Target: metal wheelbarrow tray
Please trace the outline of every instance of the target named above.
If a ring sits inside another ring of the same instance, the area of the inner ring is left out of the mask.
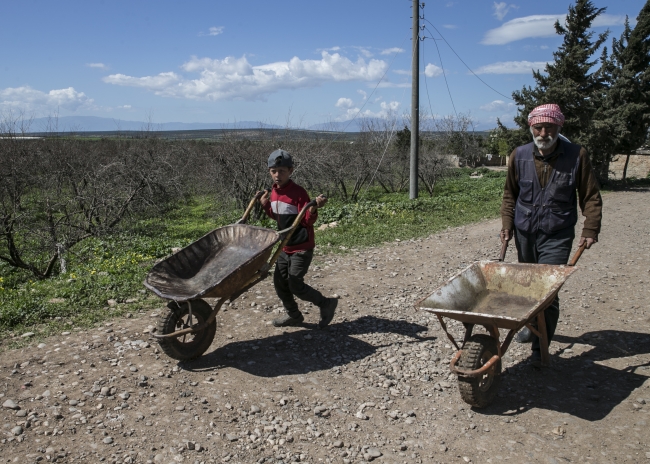
[[[161,298],[178,301],[184,301],[202,298],[228,297],[240,289],[253,274],[262,267],[271,255],[273,246],[280,240],[280,235],[274,230],[242,224],[235,224],[216,229],[154,266],[146,277],[144,285]]]
[[[544,315],[544,311],[555,298],[564,282],[578,269],[574,266],[585,247],[580,247],[569,265],[556,265],[509,263],[502,262],[505,251],[504,246],[501,261],[482,261],[471,264],[430,295],[416,303],[417,308],[436,314],[441,326],[457,350],[450,363],[450,370],[458,376],[459,389],[464,401],[476,407],[486,407],[495,397],[500,381],[501,361],[515,334],[526,325],[540,339],[541,366],[549,366],[548,340]],[[462,322],[466,328],[461,347],[447,329],[444,317]],[[481,334],[471,335],[475,324],[484,326],[489,335]],[[501,344],[499,329],[507,329],[508,333]]]
[[[281,231],[252,226],[245,224],[255,203],[264,192],[259,192],[251,201],[242,218],[235,224],[215,229],[152,267],[144,282],[144,286],[160,297],[169,300],[167,307],[169,311],[160,318],[155,336],[162,349],[168,356],[181,361],[195,358],[203,354],[210,346],[216,334],[216,316],[226,301],[233,301],[246,291],[267,277],[270,269],[300,223],[308,208],[316,204],[315,200],[307,204],[300,212],[290,227]],[[218,298],[213,308],[202,298]]]

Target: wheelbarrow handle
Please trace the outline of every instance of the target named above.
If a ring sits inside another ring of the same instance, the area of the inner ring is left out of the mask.
[[[498,261],[503,262],[505,259],[505,257],[509,241],[504,240],[502,244],[500,255]]]
[[[242,217],[236,224],[245,224],[248,220],[249,216],[254,207],[256,202],[265,194],[269,193],[272,190],[268,189],[264,189],[264,190],[257,192],[253,198],[250,202],[244,213]]]
[[[570,262],[569,261],[568,266],[575,266],[585,249],[587,244],[585,240],[576,251]]]

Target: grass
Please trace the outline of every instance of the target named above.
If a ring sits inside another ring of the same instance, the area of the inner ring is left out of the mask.
[[[123,232],[101,239],[88,239],[68,254],[68,273],[42,281],[36,280],[26,272],[13,269],[0,261],[0,346],[4,348],[20,346],[58,332],[91,326],[106,319],[161,307],[165,303],[145,290],[142,284],[147,272],[156,261],[169,255],[173,248],[185,246],[216,227],[235,222],[242,212],[216,204],[212,198],[200,197],[181,205],[161,217],[142,219],[130,223]],[[406,193],[386,194],[370,188],[357,203],[346,203],[333,199],[319,213],[319,224],[337,222],[339,226],[315,233],[317,245],[321,252],[343,252],[348,249],[372,246],[397,239],[403,240],[430,235],[445,228],[497,217],[506,173],[485,170],[481,179],[470,179],[468,169],[463,169],[453,178],[440,182],[433,197],[425,194],[412,202]],[[267,227],[275,226],[270,220],[263,218],[255,223]],[[24,332],[35,332],[34,338],[21,338]]]

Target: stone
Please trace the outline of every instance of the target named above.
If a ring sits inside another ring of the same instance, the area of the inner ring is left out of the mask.
[[[47,345],[44,343],[39,343],[37,346],[37,348],[42,349],[46,347]]]
[[[117,301],[115,299],[111,299],[107,300],[108,307],[115,307],[117,305]]]
[[[234,442],[238,440],[240,438],[236,435],[232,434],[226,434],[226,439],[229,441]]]
[[[253,405],[250,407],[250,411],[252,414],[256,414],[261,412],[261,411],[260,407],[256,406],[257,405]]]
[[[367,449],[367,454],[373,459],[377,458],[382,456],[382,455],[381,451],[377,448],[373,447],[371,447]]]
[[[20,426],[16,426],[11,429],[11,433],[16,436],[19,436],[23,434],[23,428]]]
[[[20,409],[20,407],[17,403],[10,399],[8,399],[3,403],[3,407],[9,409],[16,410]]]
[[[339,440],[338,440],[334,442],[332,446],[336,448],[342,448],[343,446],[343,442]]]
[[[106,437],[103,439],[103,443],[106,444],[111,444],[113,443],[113,439],[110,437]]]
[[[34,336],[36,334],[33,332],[27,332],[23,334],[20,336],[23,338],[29,338]]]

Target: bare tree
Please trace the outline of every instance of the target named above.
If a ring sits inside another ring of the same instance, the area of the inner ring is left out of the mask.
[[[52,137],[39,140],[22,139],[5,124],[0,145],[0,259],[14,267],[27,270],[40,280],[51,276],[58,260],[65,267],[64,257],[66,252],[88,237],[105,235],[115,230],[128,214],[160,207],[176,196],[171,194],[178,182],[172,147],[156,139],[137,141],[112,140],[87,142],[70,137]]]

